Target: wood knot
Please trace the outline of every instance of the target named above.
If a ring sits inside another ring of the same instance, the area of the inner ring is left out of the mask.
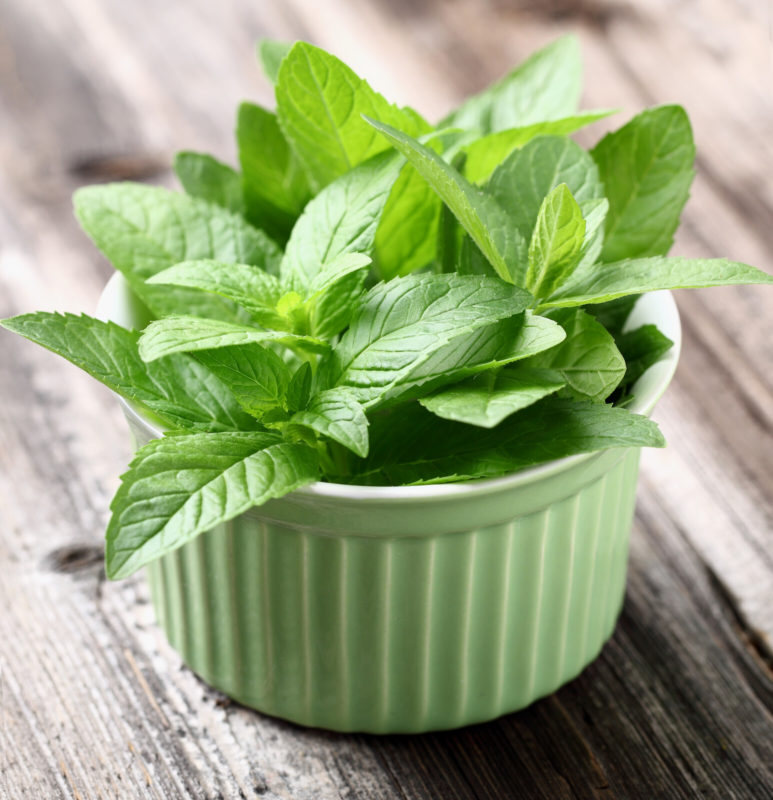
[[[165,173],[169,170],[169,159],[161,154],[147,153],[128,153],[126,154],[98,155],[82,158],[70,164],[68,170],[74,177],[90,181],[97,181],[144,180],[156,177]]]
[[[56,549],[47,555],[44,562],[48,569],[56,572],[69,573],[74,573],[102,566],[104,558],[104,550],[102,546],[87,544],[73,544]]]

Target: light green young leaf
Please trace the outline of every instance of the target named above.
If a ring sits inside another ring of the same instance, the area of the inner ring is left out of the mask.
[[[286,391],[286,406],[289,411],[294,412],[305,408],[308,403],[311,393],[313,382],[313,374],[310,363],[305,360],[293,374]]]
[[[492,197],[472,185],[457,171],[430,148],[388,125],[369,118],[369,123],[403,154],[438,195],[448,206],[502,279],[513,283],[513,276],[526,267],[526,239],[519,235],[503,210]]]
[[[276,353],[258,343],[249,343],[197,352],[195,358],[228,386],[243,409],[251,415],[260,418],[267,410],[284,406],[286,391],[291,379],[290,369]]]
[[[624,387],[630,386],[634,383],[673,346],[673,341],[660,332],[655,325],[647,324],[616,337],[616,343],[626,362],[626,370],[625,375],[620,385]]]
[[[547,301],[543,303],[543,307],[567,307],[604,302],[627,295],[663,289],[700,288],[736,284],[773,284],[773,276],[749,265],[724,259],[689,259],[678,257],[654,257],[641,259],[626,260],[575,271],[569,280]]]
[[[357,307],[357,303],[362,293],[371,259],[362,253],[343,253],[324,265],[312,281],[307,299],[304,304],[310,334],[319,338],[329,339],[341,332],[349,323]]]
[[[110,579],[123,578],[157,558],[176,549],[197,536],[272,498],[279,497],[315,480],[319,474],[316,451],[304,445],[285,442],[277,435],[261,432],[211,433],[167,437],[154,440],[137,451],[111,504],[112,516],[106,534],[106,570]]]
[[[567,456],[619,447],[664,446],[665,442],[656,424],[647,418],[609,405],[578,402],[549,397],[509,417],[490,431],[439,418],[417,405],[398,416],[393,414],[372,421],[370,431],[370,453],[356,482],[361,483],[394,485],[445,481],[494,477]]]
[[[276,90],[279,121],[286,136],[301,159],[314,187],[319,190],[354,167],[387,148],[387,143],[361,119],[363,114],[386,121],[414,135],[420,135],[432,129],[422,121],[414,111],[409,113],[390,104],[336,57],[307,43],[297,42],[281,63]]]
[[[591,153],[598,166],[610,207],[606,222],[605,242],[602,254],[602,261],[614,262],[622,259],[666,255],[671,247],[682,209],[687,199],[694,172],[695,149],[690,124],[684,109],[678,106],[663,106],[640,113],[619,130],[604,137]]]
[[[228,386],[205,368],[186,355],[171,356],[149,364],[144,363],[138,353],[139,333],[83,315],[39,312],[15,317],[0,322],[2,326],[64,357],[118,394],[152,412],[169,426],[205,431],[216,431],[253,428],[255,423],[238,407]]]
[[[238,113],[236,135],[243,178],[243,190],[246,218],[281,242],[286,242],[294,223],[311,196],[308,180],[299,160],[288,144],[280,128],[275,114],[254,104],[245,102],[240,105]]]
[[[578,42],[575,36],[564,36],[531,55],[528,59],[502,79],[479,94],[471,97],[441,122],[440,126],[454,126],[479,129],[483,134],[565,117],[574,114],[578,105],[582,88],[582,65]]]
[[[529,263],[526,275],[526,287],[537,300],[548,297],[570,276],[581,256],[586,230],[586,224],[579,206],[566,185],[561,183],[547,195],[541,205],[529,247]]]
[[[263,39],[258,42],[257,50],[259,60],[266,76],[272,84],[276,84],[281,63],[291,48],[292,44],[270,39]]]
[[[331,371],[335,384],[350,387],[358,400],[368,407],[399,392],[402,383],[410,381],[412,374],[438,350],[457,338],[502,319],[516,315],[524,310],[530,299],[528,293],[494,278],[447,275],[415,274],[376,285],[364,299],[357,315],[331,355]],[[473,350],[466,350],[467,359],[472,361],[477,353]]]
[[[264,234],[233,213],[195,198],[161,188],[131,183],[114,183],[80,188],[74,195],[75,210],[82,227],[104,254],[125,277],[132,289],[157,316],[183,311],[190,313],[234,320],[241,318],[233,304],[222,298],[191,290],[149,285],[144,282],[153,275],[181,261],[207,259],[256,265],[271,273],[277,271],[281,253],[275,243]]]
[[[193,196],[222,207],[237,214],[242,214],[244,210],[242,191],[242,177],[236,170],[207,154],[185,151],[176,154],[174,161],[174,170],[187,195]]]
[[[288,322],[275,310],[283,289],[277,277],[257,267],[243,264],[232,264],[209,260],[199,261],[185,261],[168,268],[148,279],[149,285],[162,284],[186,287],[216,294],[228,298],[247,310],[259,324],[272,328],[285,329]]]
[[[585,235],[582,247],[582,254],[577,266],[578,270],[594,265],[598,260],[604,243],[604,223],[610,205],[605,197],[597,200],[590,200],[585,202],[583,212],[585,223]]]
[[[305,296],[324,265],[332,262],[344,253],[367,253],[371,251],[380,215],[401,166],[401,160],[395,153],[383,153],[347,173],[329,185],[308,204],[292,231],[281,266],[281,277],[287,288]]]
[[[288,332],[269,330],[217,320],[185,316],[170,316],[163,319],[152,322],[144,331],[139,341],[139,350],[141,358],[146,361],[151,361],[172,353],[191,352],[252,343],[265,343],[276,342],[303,352],[324,352],[329,348],[326,342],[311,337],[293,334]]]
[[[349,389],[337,387],[322,392],[312,398],[308,406],[295,414],[290,420],[290,424],[301,425],[310,429],[339,443],[359,456],[365,458],[368,453],[368,421],[363,408]]]
[[[619,384],[626,371],[625,361],[608,331],[592,316],[581,310],[554,313],[553,318],[559,322],[566,332],[566,338],[561,344],[530,359],[528,364],[535,367],[555,370],[563,377],[570,392],[578,399],[588,399],[594,402],[603,402]]]
[[[522,147],[537,136],[566,136],[592,123],[616,113],[613,109],[579,112],[575,115],[561,119],[512,128],[489,134],[474,141],[464,148],[467,155],[464,173],[468,180],[477,184],[485,182],[497,166],[516,149]]]
[[[493,428],[510,415],[561,389],[565,385],[558,373],[519,366],[501,371],[483,373],[462,383],[444,389],[430,396],[419,400],[420,404],[439,417],[485,428]]]

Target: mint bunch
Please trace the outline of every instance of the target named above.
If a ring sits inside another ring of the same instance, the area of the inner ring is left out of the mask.
[[[663,446],[656,424],[626,409],[632,385],[672,344],[652,325],[622,332],[636,295],[652,290],[773,281],[754,267],[722,259],[694,260],[667,257],[693,175],[694,145],[685,110],[672,105],[644,111],[587,152],[567,136],[611,111],[578,111],[581,66],[575,38],[559,39],[433,126],[415,110],[392,105],[334,56],[308,44],[262,43],[260,57],[276,89],[276,113],[245,102],[238,112],[239,171],[205,154],[179,153],[174,167],[186,193],[129,183],[85,187],[74,195],[77,219],[155,318],[141,333],[86,316],[32,313],[5,320],[2,325],[67,358],[162,423],[169,433],[138,450],[113,501],[107,537],[107,573],[121,578],[222,521],[316,480],[377,485],[435,483],[497,476],[564,456],[614,447]]]

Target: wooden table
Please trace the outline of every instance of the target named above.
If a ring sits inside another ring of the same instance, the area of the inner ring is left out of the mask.
[[[616,633],[599,660],[570,685],[523,712],[459,732],[411,737],[344,736],[302,729],[232,705],[185,669],[154,625],[143,579],[111,584],[103,580],[101,539],[110,497],[129,454],[125,425],[110,393],[61,360],[4,332],[0,340],[0,797],[5,798],[551,798],[773,798],[773,292],[749,287],[679,294],[685,337],[680,372],[657,413],[671,446],[644,456],[626,605]],[[233,160],[231,133],[236,102],[246,97],[270,104],[270,93],[255,64],[253,44],[257,37],[306,38],[336,52],[388,96],[437,117],[454,102],[498,76],[538,45],[571,28],[580,34],[587,62],[586,107],[622,107],[625,115],[648,104],[682,101],[691,112],[699,148],[698,175],[676,252],[698,256],[731,255],[773,272],[773,9],[768,0],[525,1],[487,0],[298,0],[212,3],[208,0],[0,0],[0,316],[36,309],[91,310],[110,270],[79,231],[72,217],[69,195],[80,184],[107,179],[172,181],[166,166],[174,149],[206,149]]]

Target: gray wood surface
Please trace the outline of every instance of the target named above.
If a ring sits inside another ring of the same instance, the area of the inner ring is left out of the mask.
[[[0,342],[0,799],[53,798],[764,798],[773,795],[773,294],[760,288],[738,288],[679,294],[686,338],[678,377],[656,413],[670,443],[668,450],[645,453],[625,609],[616,633],[598,661],[563,690],[518,714],[458,732],[412,737],[345,736],[301,729],[230,704],[185,669],[155,626],[142,579],[109,585],[103,578],[101,541],[110,497],[130,452],[124,423],[111,395],[65,362],[4,332]],[[621,107],[627,114],[647,104],[681,101],[691,113],[699,149],[699,173],[675,252],[700,256],[731,255],[773,272],[773,8],[768,0],[577,0],[370,0],[298,0],[212,3],[207,0],[0,0],[0,316],[36,309],[92,310],[110,269],[79,231],[71,215],[70,194],[78,185],[103,179],[153,180],[172,184],[166,166],[175,148],[207,149],[231,161],[234,106],[242,98],[270,103],[270,92],[254,64],[253,41],[261,35],[308,39],[339,54],[389,97],[438,116],[462,96],[488,83],[537,46],[571,28],[580,34],[587,62],[586,106]]]

